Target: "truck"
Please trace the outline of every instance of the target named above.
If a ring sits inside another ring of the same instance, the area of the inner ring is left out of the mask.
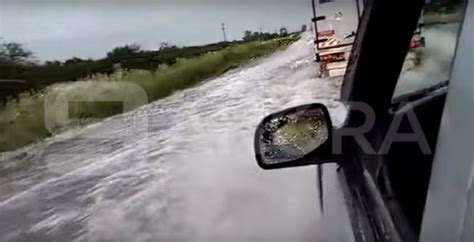
[[[326,16],[316,16],[316,6],[313,0],[313,19],[315,56],[315,62],[319,64],[318,78],[331,78],[345,75],[353,44],[355,40],[356,32],[347,33],[343,38],[336,37],[336,31],[333,29],[319,31],[318,22],[321,21],[326,20]],[[420,18],[418,26],[413,36],[405,62],[406,70],[410,70],[414,69],[421,64],[423,50],[425,46],[425,39],[422,35],[422,29],[424,25],[421,18]],[[361,13],[361,8],[358,1],[356,1],[358,19],[360,19]],[[337,20],[342,20],[342,12],[336,12],[334,19]]]
[[[422,61],[423,51],[426,45],[425,37],[423,35],[423,29],[424,25],[421,21],[418,25],[417,30],[416,30],[410,43],[409,51],[408,51],[405,63],[406,69],[406,70],[410,70],[414,69],[420,65],[421,65]]]
[[[316,55],[315,56],[315,60],[319,65],[319,70],[318,77],[321,78],[333,77],[342,76],[345,74],[348,62],[352,48],[352,39],[355,35],[354,31],[353,33],[347,35],[342,39],[336,37],[335,30],[327,30],[316,33],[316,38],[319,41],[316,41],[315,48]]]
[[[346,71],[355,36],[355,31],[345,35],[342,39],[337,37],[335,29],[331,29],[322,31],[319,31],[318,22],[326,20],[326,16],[317,16],[316,11],[316,4],[314,0],[312,2],[313,17],[312,20],[314,32],[315,61],[319,66],[319,70],[318,77],[321,78],[343,76]],[[335,13],[334,20],[342,20],[343,13],[339,11]],[[360,19],[361,14],[359,1],[356,1],[358,19]],[[327,3],[333,1],[320,1],[318,2],[321,4]]]

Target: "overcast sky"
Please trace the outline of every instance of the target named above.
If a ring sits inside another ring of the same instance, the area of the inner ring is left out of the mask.
[[[299,30],[303,24],[310,25],[311,13],[311,0],[152,0],[0,0],[0,36],[5,40],[22,42],[41,60],[66,59],[74,56],[82,58],[99,58],[105,56],[106,52],[117,46],[135,43],[146,49],[156,49],[162,41],[180,45],[195,45],[223,41],[221,26],[222,21],[226,24],[226,33],[229,39],[240,39],[246,29],[256,31],[261,29],[272,32],[282,27],[286,27],[290,30]],[[321,7],[321,11],[332,15],[336,11],[343,11],[348,20],[344,25],[354,26],[354,2],[350,0],[341,0]]]

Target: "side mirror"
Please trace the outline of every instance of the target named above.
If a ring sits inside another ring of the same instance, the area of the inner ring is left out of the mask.
[[[264,169],[274,169],[299,166],[336,162],[336,158],[332,153],[332,123],[327,108],[321,104],[311,104],[291,108],[275,113],[265,117],[256,130],[254,143],[257,162],[260,167]]]

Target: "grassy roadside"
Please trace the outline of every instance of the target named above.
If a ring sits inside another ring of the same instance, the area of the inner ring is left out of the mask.
[[[173,66],[162,66],[154,71],[134,70],[123,71],[108,75],[93,75],[76,82],[55,84],[38,93],[32,95],[27,93],[21,94],[18,102],[9,102],[0,112],[0,152],[13,150],[41,140],[61,131],[82,124],[87,123],[132,110],[144,104],[169,96],[175,91],[184,89],[195,85],[204,80],[222,74],[231,69],[236,68],[254,59],[271,53],[280,48],[290,44],[297,39],[289,37],[265,41],[259,41],[232,46],[219,51],[211,52],[192,58],[179,60]],[[70,117],[79,118],[74,121],[68,121]]]

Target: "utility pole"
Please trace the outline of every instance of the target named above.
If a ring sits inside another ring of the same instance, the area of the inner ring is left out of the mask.
[[[319,50],[319,45],[318,24],[317,25],[318,18],[317,20],[316,5],[315,0],[311,0],[312,8],[313,17],[312,19],[313,27],[315,35],[315,44],[316,50]]]
[[[311,0],[312,6],[313,20],[312,18],[314,30],[317,36],[318,30],[317,22],[316,20],[317,16],[316,11],[316,5],[315,0]]]
[[[222,22],[222,30],[223,34],[224,42],[227,42],[226,29],[225,24],[226,23]]]

